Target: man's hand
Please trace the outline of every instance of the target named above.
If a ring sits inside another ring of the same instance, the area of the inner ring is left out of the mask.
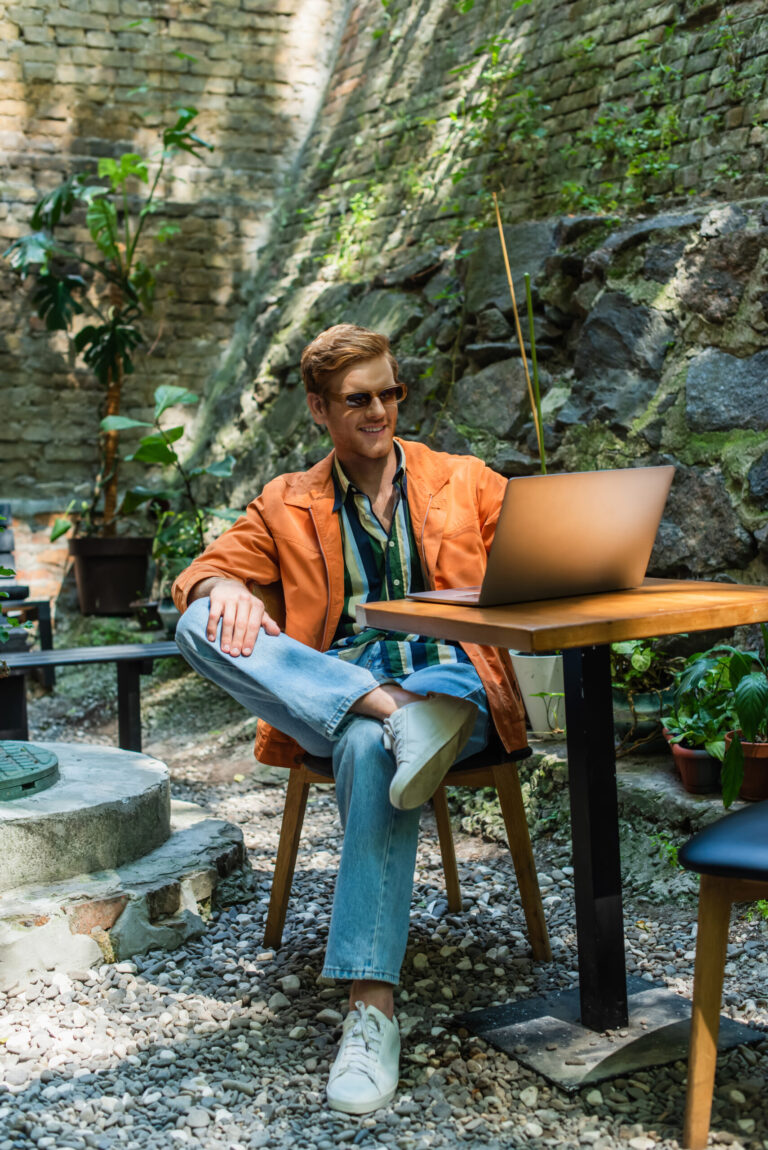
[[[264,602],[250,592],[240,580],[214,577],[196,584],[189,596],[190,600],[210,596],[210,610],[207,625],[207,637],[211,642],[215,641],[220,618],[222,622],[221,650],[234,656],[251,654],[261,627],[268,633],[275,636],[280,634],[280,628],[266,611]]]

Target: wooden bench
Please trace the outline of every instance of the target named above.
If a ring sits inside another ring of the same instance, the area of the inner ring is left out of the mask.
[[[26,698],[26,673],[34,668],[52,668],[62,666],[115,663],[117,674],[118,717],[118,745],[123,749],[141,752],[140,675],[151,673],[155,659],[179,655],[175,639],[145,644],[128,644],[94,647],[68,648],[18,653],[0,654],[10,673],[0,679],[0,739],[24,741],[28,739],[28,728]]]

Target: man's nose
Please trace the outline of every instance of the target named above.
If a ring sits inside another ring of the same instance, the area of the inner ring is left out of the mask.
[[[372,395],[368,408],[368,413],[374,415],[379,416],[386,415],[386,406],[378,395]]]

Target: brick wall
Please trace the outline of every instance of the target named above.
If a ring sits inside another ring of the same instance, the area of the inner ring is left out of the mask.
[[[180,230],[161,273],[156,314],[146,331],[148,355],[139,355],[136,374],[127,384],[125,412],[139,415],[158,383],[177,383],[199,393],[221,360],[243,308],[246,283],[266,237],[279,188],[295,161],[322,96],[347,0],[199,0],[193,4],[147,0],[28,0],[0,5],[0,150],[4,156],[0,201],[0,250],[28,230],[33,203],[73,170],[95,170],[99,157],[129,151],[156,153],[159,128],[173,122],[175,107],[192,104],[200,110],[196,130],[216,147],[212,156],[201,161],[183,155],[163,191]],[[97,467],[97,431],[104,394],[90,373],[75,365],[66,336],[46,334],[27,306],[5,261],[0,266],[0,494],[20,511],[44,513],[65,507],[73,495],[88,492]]]

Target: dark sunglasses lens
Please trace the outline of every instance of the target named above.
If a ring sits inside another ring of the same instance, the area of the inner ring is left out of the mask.
[[[387,405],[401,402],[405,395],[405,387],[401,383],[392,387],[384,389],[380,393],[352,393],[344,397],[347,406],[353,408],[364,408],[369,406],[376,394],[383,404]]]

